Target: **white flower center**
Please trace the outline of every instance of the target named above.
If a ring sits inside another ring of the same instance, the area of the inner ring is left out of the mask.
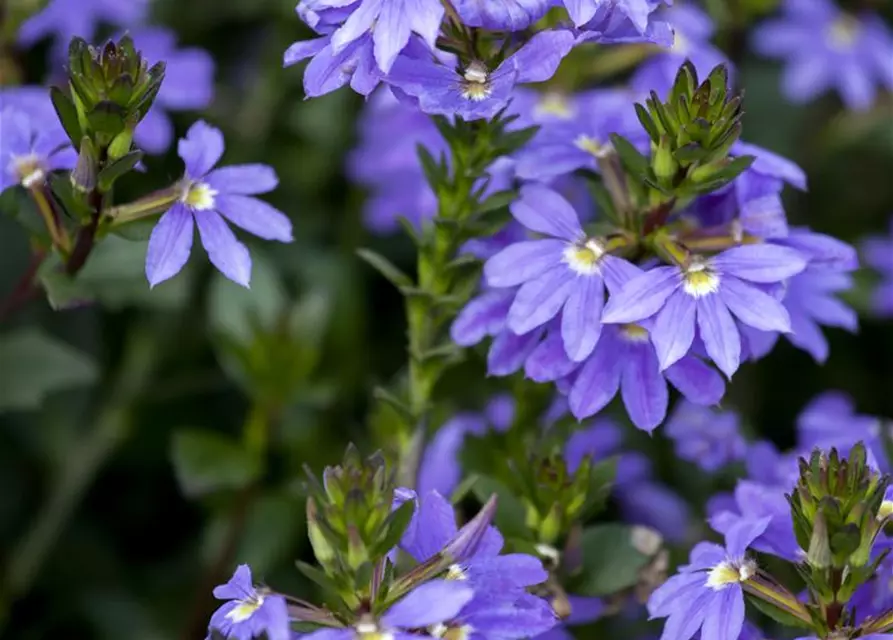
[[[828,28],[826,32],[826,39],[829,45],[834,48],[840,50],[850,49],[857,41],[860,35],[861,30],[861,26],[857,18],[846,14],[843,14],[832,23]]]
[[[623,324],[620,329],[621,336],[628,342],[637,343],[643,343],[649,341],[649,334],[647,330],[639,325],[633,324]]]
[[[262,605],[264,601],[264,596],[258,595],[249,599],[240,601],[237,606],[227,613],[225,617],[231,620],[235,623],[239,623],[249,619]]]
[[[215,204],[215,198],[218,192],[207,184],[202,182],[195,182],[188,185],[182,198],[183,202],[196,210],[205,210],[212,209]]]
[[[18,178],[20,184],[26,188],[30,188],[44,184],[46,177],[46,172],[39,158],[35,153],[23,156],[12,156],[11,166],[11,170]]]
[[[603,247],[599,241],[595,239],[589,239],[581,244],[568,244],[563,253],[563,261],[576,273],[580,275],[592,275],[600,272],[600,260],[604,256],[605,252]]]
[[[463,97],[469,100],[477,102],[487,99],[492,93],[492,89],[490,81],[490,75],[485,65],[479,61],[472,61],[466,68],[463,74],[463,79],[461,93]]]
[[[566,97],[558,93],[547,93],[540,98],[535,108],[535,113],[539,116],[549,115],[564,119],[569,119],[574,115],[574,111]]]
[[[355,625],[355,629],[359,637],[363,640],[394,640],[393,634],[381,630],[375,622],[361,621]]]
[[[560,561],[560,552],[553,546],[545,544],[537,544],[535,548],[538,554],[542,557],[556,564]]]
[[[574,145],[579,149],[592,155],[597,158],[601,158],[605,156],[610,152],[612,148],[610,144],[604,144],[595,138],[581,133],[574,141]]]
[[[674,34],[674,42],[670,49],[674,53],[680,55],[687,55],[691,49],[691,43],[682,33],[677,30]]]
[[[714,590],[720,590],[732,584],[746,581],[754,575],[757,569],[756,565],[753,561],[745,560],[740,564],[736,564],[729,561],[722,562],[712,568],[708,573],[706,584]]]
[[[461,565],[457,564],[453,564],[448,568],[446,576],[446,580],[467,580],[468,578],[467,574],[465,570]]]
[[[696,259],[692,263],[683,273],[683,288],[687,294],[693,297],[698,298],[714,293],[719,289],[720,279],[719,275],[709,267],[707,263]]]
[[[470,625],[465,625],[458,627],[450,627],[441,623],[428,627],[428,633],[435,638],[442,638],[445,640],[467,640],[474,629]]]

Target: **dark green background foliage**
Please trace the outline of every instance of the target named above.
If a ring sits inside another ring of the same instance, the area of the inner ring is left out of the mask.
[[[263,161],[276,167],[282,183],[269,200],[292,216],[296,240],[292,245],[251,244],[256,264],[251,294],[220,278],[197,250],[185,274],[149,293],[134,244],[107,242],[82,275],[104,303],[55,312],[39,297],[2,324],[0,343],[0,635],[24,640],[42,638],[200,638],[213,605],[211,587],[227,578],[236,562],[250,562],[257,576],[282,589],[312,597],[308,583],[294,570],[293,559],[310,560],[299,479],[304,462],[317,470],[339,459],[348,440],[369,451],[387,430],[388,416],[372,410],[371,389],[394,380],[405,360],[402,300],[386,281],[356,258],[355,249],[368,245],[411,272],[412,244],[402,237],[371,238],[361,225],[362,193],[349,185],[343,171],[362,100],[347,90],[312,101],[303,101],[299,69],[282,70],[281,54],[292,41],[310,36],[293,14],[295,0],[157,0],[156,19],[176,29],[181,43],[210,49],[218,64],[216,101],[204,117],[225,131],[228,163]],[[893,210],[893,97],[885,95],[869,113],[847,114],[833,96],[802,108],[786,104],[779,94],[779,67],[744,53],[735,25],[738,3],[712,2],[712,9],[727,20],[721,39],[739,63],[739,83],[746,88],[744,138],[797,160],[810,175],[810,192],[786,194],[791,220],[855,243],[866,234],[884,232]],[[830,330],[831,358],[823,368],[783,341],[765,361],[741,368],[723,405],[742,411],[749,434],[792,445],[794,416],[813,395],[830,388],[852,393],[861,412],[893,417],[893,324],[865,316],[858,336]],[[518,382],[485,378],[483,359],[474,352],[438,386],[440,420],[454,410],[480,408],[490,394]],[[696,505],[731,481],[684,473],[659,429],[653,439],[633,440],[657,460],[661,475]],[[28,236],[12,215],[0,216],[0,296],[11,292],[29,264]],[[120,191],[136,196],[178,177],[182,167],[173,153],[148,160],[149,174],[127,176]],[[7,47],[1,67],[17,64],[26,82],[43,79],[45,51],[16,52]],[[850,302],[864,312],[873,275],[861,272]],[[22,209],[15,195],[0,199],[4,214]],[[193,114],[177,117],[178,134],[186,131]],[[81,495],[70,491],[93,472]]]

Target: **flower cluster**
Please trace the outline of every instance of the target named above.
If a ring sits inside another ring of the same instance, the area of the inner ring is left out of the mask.
[[[549,631],[558,621],[547,601],[528,591],[549,577],[540,560],[528,554],[503,553],[504,540],[491,523],[494,514],[493,501],[462,528],[457,528],[453,506],[434,489],[421,495],[409,489],[392,490],[392,525],[399,536],[396,548],[384,548],[373,554],[374,571],[355,584],[358,591],[345,592],[343,606],[330,611],[252,584],[250,570],[240,566],[231,580],[214,591],[215,596],[226,601],[210,619],[209,635],[220,632],[224,637],[248,640],[264,633],[272,640],[295,637],[316,640],[344,640],[385,637],[400,638],[525,638]],[[328,567],[338,552],[324,540],[336,534],[328,528],[336,523],[321,513],[312,519],[311,539],[319,559]],[[350,482],[364,476],[353,476],[348,468],[327,469],[325,491],[335,507],[347,496],[339,495],[339,482]],[[292,634],[291,623],[319,624],[318,630]],[[403,560],[409,558],[416,567],[403,572]],[[352,506],[346,517],[369,516],[369,512],[358,514]],[[400,518],[402,524],[397,526],[397,514],[410,514],[410,519]]]

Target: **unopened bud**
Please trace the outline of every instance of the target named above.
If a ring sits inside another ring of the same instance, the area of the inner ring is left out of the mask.
[[[70,175],[71,182],[74,189],[83,193],[89,192],[95,189],[97,184],[98,162],[95,149],[90,138],[84,137],[81,142],[78,157],[75,168]]]

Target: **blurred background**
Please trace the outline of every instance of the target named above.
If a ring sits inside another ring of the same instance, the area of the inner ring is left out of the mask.
[[[313,101],[303,100],[300,68],[282,69],[282,54],[292,42],[312,35],[294,14],[294,0],[153,0],[152,21],[175,31],[179,46],[202,47],[215,60],[215,99],[205,111],[173,114],[178,137],[198,116],[223,129],[228,146],[223,163],[264,162],[276,167],[281,185],[268,199],[293,219],[294,244],[249,243],[256,263],[250,293],[219,276],[197,251],[184,274],[150,292],[143,276],[144,244],[109,245],[84,271],[100,302],[56,312],[39,295],[0,326],[0,636],[18,639],[202,638],[214,604],[210,590],[229,576],[236,563],[247,562],[263,580],[293,594],[313,596],[292,560],[309,557],[300,484],[303,464],[317,471],[339,459],[348,440],[371,452],[387,418],[371,412],[371,388],[391,381],[405,363],[403,301],[387,282],[355,258],[356,248],[370,246],[411,272],[414,248],[403,236],[372,236],[362,223],[363,192],[349,183],[344,166],[356,139],[362,99],[346,89]],[[809,173],[808,193],[786,192],[790,220],[857,245],[866,235],[887,233],[893,209],[893,96],[883,94],[870,111],[849,113],[832,94],[806,106],[791,106],[780,96],[780,65],[748,54],[744,29],[774,8],[772,0],[716,0],[705,4],[720,26],[717,41],[739,66],[738,83],[746,89],[744,138],[795,160]],[[741,368],[723,404],[741,413],[749,435],[792,446],[796,414],[820,391],[839,388],[854,397],[859,412],[893,419],[893,322],[872,317],[866,300],[878,277],[865,270],[847,299],[862,314],[859,334],[828,329],[831,357],[823,367],[783,340],[768,358]],[[0,44],[0,81],[4,84],[39,84],[51,78],[49,41],[25,50],[15,45],[14,15],[25,15],[40,3],[33,0],[0,0],[3,40]],[[439,385],[443,417],[454,410],[481,408],[490,395],[517,383],[511,379],[487,379],[482,354],[474,352]],[[0,204],[0,298],[15,289],[30,260],[20,197],[7,191]],[[683,467],[660,430],[636,444],[658,461],[663,479],[691,500],[696,514],[708,495],[731,484],[731,475],[700,482],[682,479]],[[121,191],[124,198],[165,186],[182,174],[175,148],[146,160],[148,174],[129,176]],[[582,75],[592,84],[623,80],[624,68],[596,63]],[[876,4],[893,20],[889,1]]]

